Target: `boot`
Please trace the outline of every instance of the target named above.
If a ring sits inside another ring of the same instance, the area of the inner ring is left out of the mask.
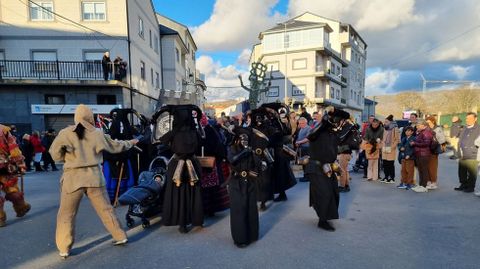
[[[31,208],[30,204],[26,203],[23,196],[23,193],[19,192],[14,192],[16,193],[10,193],[6,195],[6,199],[12,202],[13,204],[14,209],[17,214],[17,217],[23,217]]]
[[[4,210],[3,207],[5,200],[4,198],[0,196],[0,227],[2,227],[6,225],[6,215]]]
[[[40,162],[34,162],[35,166],[35,171],[37,172],[41,172],[45,171],[44,168],[43,170],[40,164]]]
[[[281,193],[277,196],[278,197],[274,199],[274,202],[287,201],[287,197],[285,192],[279,192]]]
[[[0,227],[4,227],[6,224],[6,215],[4,211],[3,212],[3,208],[0,212]]]

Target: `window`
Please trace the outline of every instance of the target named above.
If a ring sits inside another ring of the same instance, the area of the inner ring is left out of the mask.
[[[159,73],[157,72],[155,72],[155,86],[157,89],[160,88],[160,84],[159,86],[160,80]]]
[[[292,65],[292,69],[295,70],[306,69],[307,67],[307,60],[305,59],[294,59]]]
[[[82,17],[84,21],[105,21],[106,19],[106,9],[105,2],[82,2]]]
[[[83,54],[84,61],[86,62],[85,67],[86,71],[92,72],[96,71],[100,72],[102,70],[101,63],[104,53],[104,51],[96,50],[90,50],[88,51],[84,51]]]
[[[65,95],[45,95],[45,104],[65,104]]]
[[[340,90],[338,89],[336,89],[336,99],[340,100]]]
[[[152,67],[151,69],[151,83],[153,87],[154,85],[154,72]]]
[[[154,50],[157,54],[159,51],[159,41],[157,36],[155,34],[154,39]]]
[[[141,79],[144,80],[146,79],[145,64],[142,60],[140,64],[141,69],[140,71]]]
[[[341,75],[342,74],[340,70],[340,67],[339,66],[335,67],[337,68],[337,73],[335,74]]]
[[[36,72],[56,72],[56,65],[57,55],[56,51],[32,51],[32,59],[34,62],[33,70]]]
[[[52,11],[53,13],[53,2],[49,1],[44,1],[46,2],[30,2],[30,20],[35,21],[53,21],[54,17]]]
[[[194,63],[195,59],[195,53],[193,50],[191,56],[192,54],[192,60]]]
[[[180,61],[180,57],[178,48],[176,48],[175,50],[176,56],[176,60],[178,64]]]
[[[332,61],[331,64],[330,70],[332,74],[335,74],[335,69],[336,71],[335,67],[336,67],[334,63]]]
[[[143,39],[144,37],[144,24],[142,19],[140,17],[139,19],[139,26],[138,31],[139,37],[140,35]]]
[[[5,52],[4,50],[0,50],[0,71],[5,71]]]
[[[352,89],[350,92],[350,99],[354,99],[355,97]]]
[[[153,31],[149,30],[149,44],[150,48],[153,48],[152,39],[152,32]]]
[[[267,72],[271,71],[276,72],[274,71],[279,71],[279,62],[272,62],[270,63],[266,63],[267,68]]]
[[[286,47],[290,49],[294,49],[312,47],[316,47],[327,46],[322,44],[322,42],[328,43],[328,39],[325,39],[325,32],[323,28],[318,28],[316,29],[309,29],[305,30],[289,31],[286,36],[286,38],[284,38],[285,33],[283,32],[265,35],[263,41],[264,49],[266,52],[284,50]]]
[[[330,87],[330,98],[333,99],[335,98],[335,89],[332,87]]]
[[[306,85],[292,85],[292,96],[300,96],[305,94],[306,90]]]
[[[268,97],[278,97],[279,95],[279,86],[271,86],[268,91],[266,95]]]
[[[106,105],[113,104],[117,104],[116,95],[97,95],[97,104]]]

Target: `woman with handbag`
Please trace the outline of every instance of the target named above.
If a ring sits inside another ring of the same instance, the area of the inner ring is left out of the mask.
[[[202,197],[204,214],[207,216],[214,216],[215,213],[225,210],[229,208],[229,200],[228,193],[224,184],[223,175],[221,169],[223,160],[226,159],[226,149],[222,143],[218,132],[209,124],[206,115],[203,113],[200,123],[204,129],[205,135],[205,139],[201,140],[200,146],[196,153],[199,157],[197,157],[200,163],[202,172],[201,179]]]
[[[384,129],[379,120],[375,118],[367,129],[364,137],[364,141],[362,143],[362,149],[365,150],[366,157],[368,161],[367,174],[367,181],[374,181],[378,180],[379,176],[379,168],[380,148],[381,148]]]
[[[396,152],[397,146],[400,141],[400,134],[397,125],[393,120],[393,115],[389,115],[384,122],[384,133],[383,137],[382,158],[384,177],[380,182],[394,184],[395,182],[395,168],[394,164],[396,157]]]
[[[431,158],[430,158],[428,166],[429,168],[430,180],[427,184],[426,188],[429,190],[437,189],[438,187],[437,181],[438,177],[438,155],[445,152],[446,140],[442,127],[437,125],[437,121],[435,117],[429,116],[426,121],[430,128],[433,132],[436,140],[438,144],[432,152]]]

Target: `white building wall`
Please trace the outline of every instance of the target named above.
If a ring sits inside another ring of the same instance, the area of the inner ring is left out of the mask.
[[[161,82],[161,67],[159,50],[155,50],[155,37],[159,37],[160,35],[155,13],[150,1],[128,0],[128,13],[129,29],[131,44],[131,60],[129,64],[132,69],[132,76],[131,81],[132,87],[149,96],[157,98],[159,94],[159,89],[161,85],[157,88],[156,85],[156,73],[159,73],[159,79]],[[145,75],[143,79],[141,76],[141,71],[142,61],[145,65]],[[140,32],[140,20],[143,20],[143,36]],[[150,48],[150,30],[152,33],[152,45]],[[151,71],[153,68],[153,78]]]

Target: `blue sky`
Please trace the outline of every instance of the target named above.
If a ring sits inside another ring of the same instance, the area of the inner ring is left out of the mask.
[[[246,62],[252,45],[258,42],[258,33],[282,21],[307,11],[326,17],[352,24],[368,44],[366,95],[386,94],[406,90],[420,90],[422,83],[420,77],[421,72],[430,80],[477,80],[480,75],[480,65],[478,61],[480,57],[480,1],[464,0],[438,0],[434,1],[422,0],[250,0],[153,0],[156,11],[190,27],[199,49],[197,53],[197,68],[207,75],[207,86],[238,86],[237,75],[245,73],[248,69]],[[243,96],[241,91],[223,92],[213,91],[212,95],[223,95],[219,98]],[[429,84],[429,88],[444,87],[447,85]]]

